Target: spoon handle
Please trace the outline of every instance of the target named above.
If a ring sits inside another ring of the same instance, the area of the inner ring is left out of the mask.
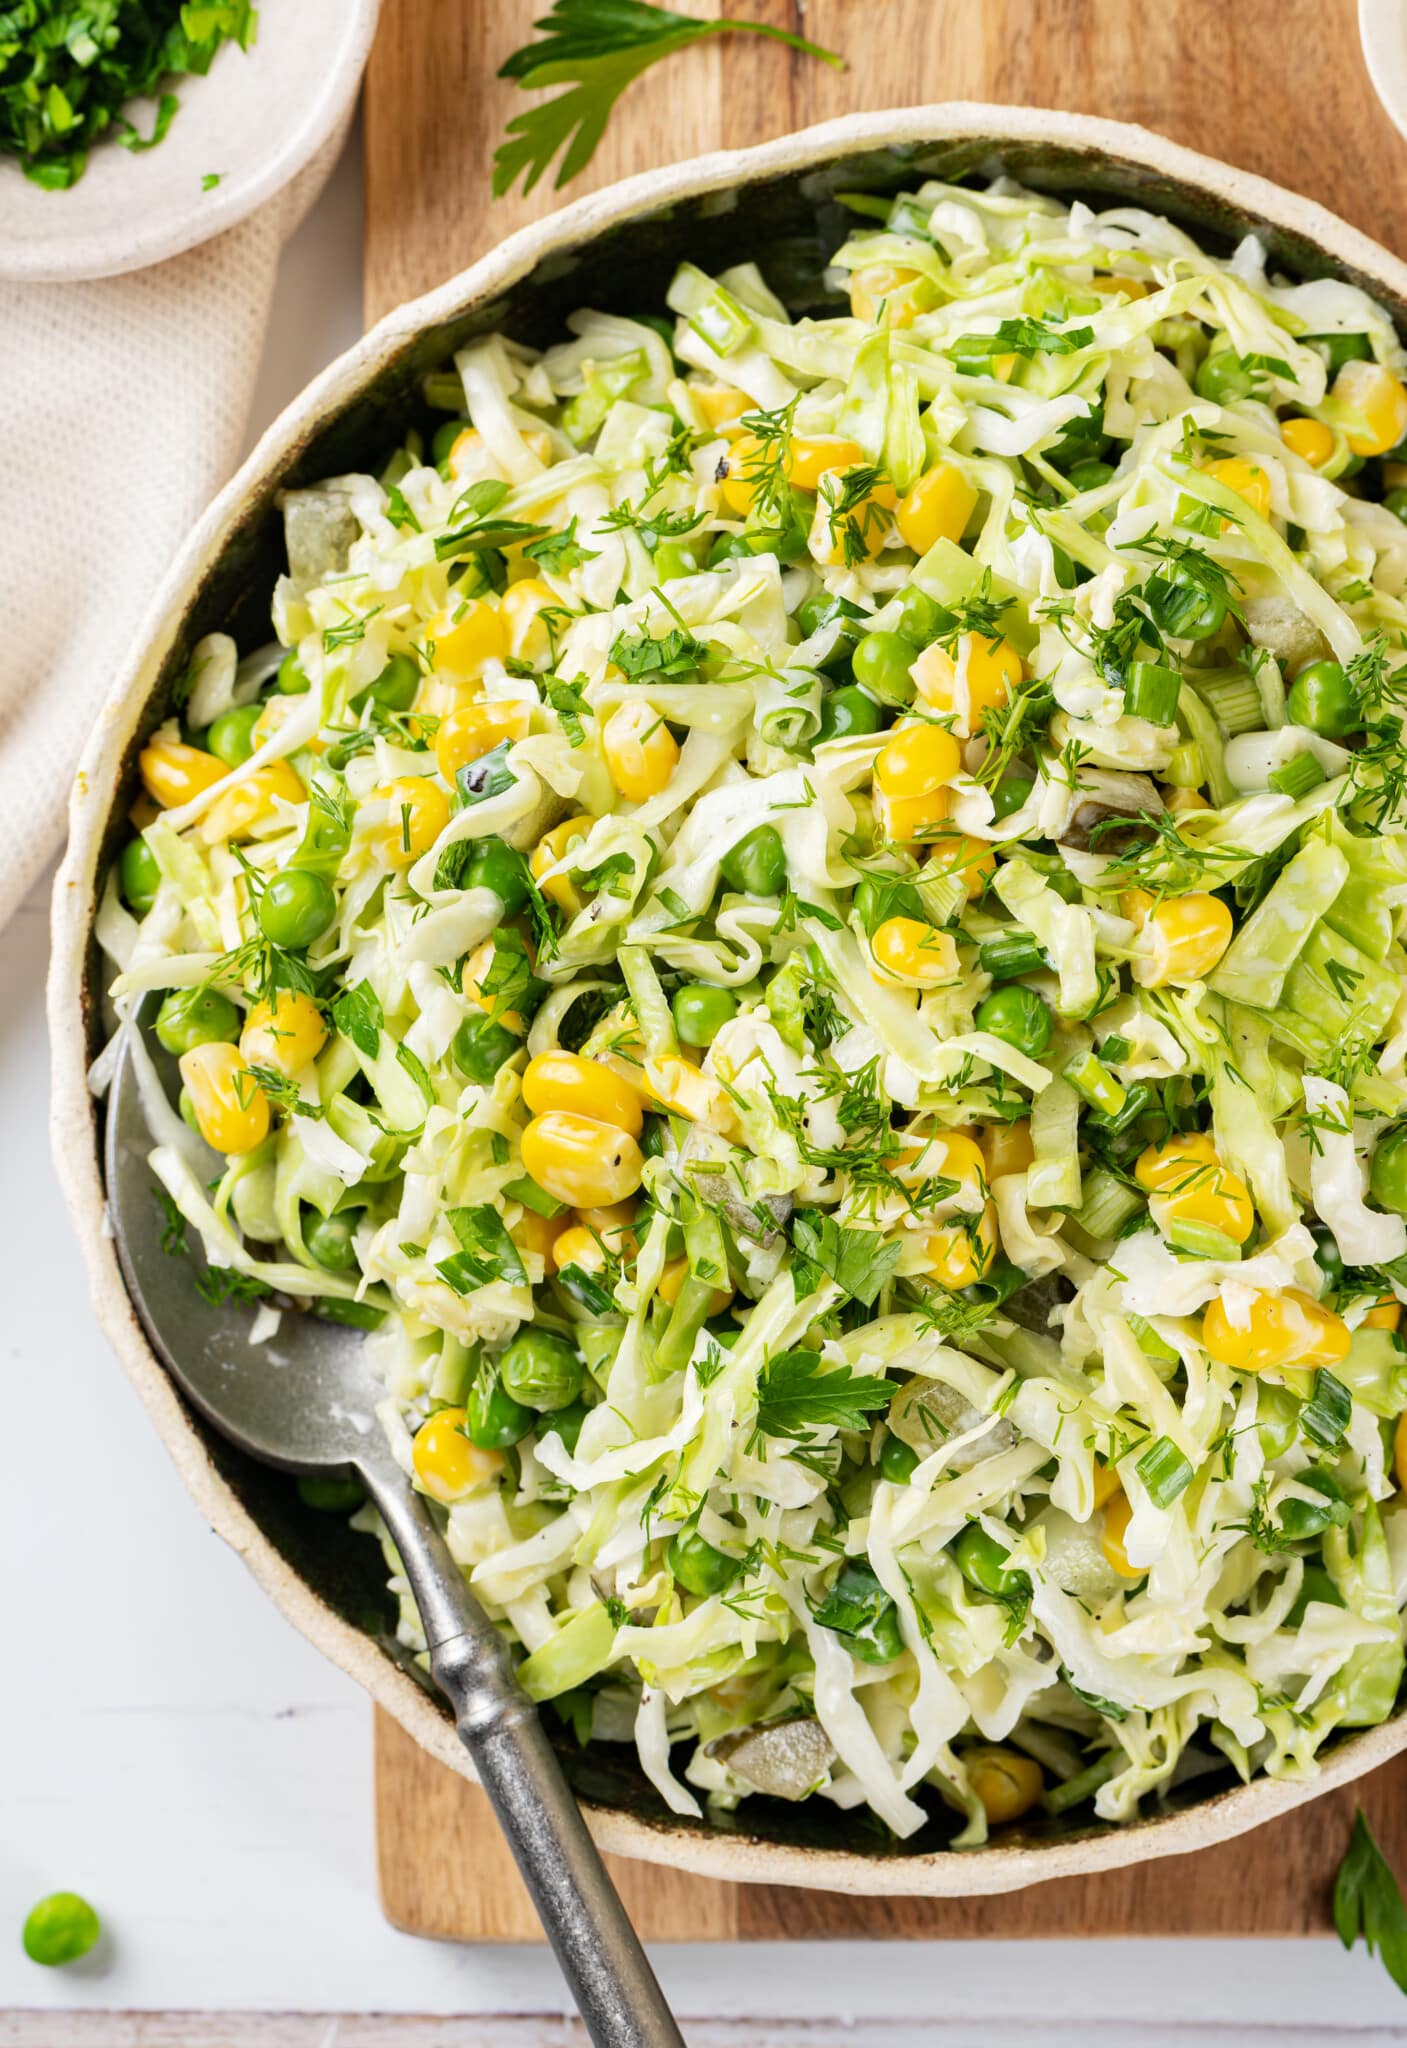
[[[518,1688],[504,1640],[474,1599],[425,1503],[398,1471],[364,1470],[363,1475],[400,1556],[425,1628],[433,1674],[454,1708],[457,1729],[492,1804],[596,2048],[685,2048],[682,2036],[604,1865],[534,1706]]]

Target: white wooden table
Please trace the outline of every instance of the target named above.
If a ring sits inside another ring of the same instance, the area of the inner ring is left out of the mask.
[[[7,1628],[0,1663],[0,2048],[387,2048],[511,2048],[579,2039],[559,2022],[564,1993],[545,1951],[443,1948],[396,1934],[380,1917],[373,1880],[369,1704],[295,1634],[198,1519],[97,1330],[48,1160],[44,983],[47,901],[38,893],[0,939],[0,1203],[6,1312],[0,1344],[0,1538]],[[1222,2048],[1407,2042],[1407,2006],[1377,1965],[1328,1943],[1081,1943],[666,1949],[658,1965],[696,2048],[781,2048],[804,2037],[808,2048],[1076,2048]],[[286,256],[252,433],[357,330],[360,296],[360,171],[354,147]],[[50,1973],[23,1957],[18,1930],[32,1900],[55,1887],[82,1890],[101,1910],[109,1936],[91,1964]],[[56,1626],[56,1611],[80,1615],[82,1635]]]

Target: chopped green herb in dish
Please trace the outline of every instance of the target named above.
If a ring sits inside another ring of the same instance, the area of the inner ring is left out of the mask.
[[[258,13],[250,0],[11,0],[0,15],[0,154],[17,155],[28,178],[55,191],[73,185],[83,174],[92,145],[110,132],[128,150],[144,150],[163,140],[180,102],[169,84],[181,75],[205,75],[222,44],[233,41],[247,51],[255,40]],[[131,101],[148,98],[158,102],[149,129],[144,134],[127,111]]]
[[[859,223],[803,318],[745,260],[716,276],[683,264],[660,311],[576,314],[552,347],[479,337],[425,386],[442,422],[372,475],[291,491],[268,646],[209,635],[141,757],[142,829],[115,864],[98,920],[124,1030],[145,1002],[171,1087],[149,1106],[171,1250],[202,1248],[211,1295],[247,1299],[261,1337],[295,1304],[361,1327],[387,1387],[382,1422],[481,1599],[522,1650],[521,1682],[592,1740],[627,1743],[672,1811],[721,1815],[758,1795],[867,1807],[898,1838],[938,1820],[965,1847],[1038,1810],[1130,1822],[1203,1773],[1301,1777],[1338,1733],[1388,1718],[1402,1680],[1407,1458],[1407,740],[1407,392],[1402,348],[1383,310],[1350,284],[1275,277],[1254,240],[1222,258],[1150,213],[1065,206],[1005,182],[852,200]]]

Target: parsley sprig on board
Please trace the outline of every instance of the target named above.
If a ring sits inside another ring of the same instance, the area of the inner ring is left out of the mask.
[[[122,110],[131,100],[157,95],[162,83],[181,75],[204,75],[221,46],[231,41],[248,51],[256,36],[257,10],[249,0],[91,0],[16,0],[0,10],[0,154],[17,155],[28,178],[49,189],[66,189],[82,177],[91,145],[110,129],[128,149],[143,150],[162,140],[179,105],[175,92],[160,92],[152,132],[144,136]]]
[[[530,191],[562,150],[555,184],[565,185],[585,167],[599,143],[614,105],[624,90],[652,64],[706,37],[734,32],[759,34],[841,68],[844,60],[820,46],[768,24],[730,18],[698,20],[640,0],[556,0],[549,13],[534,24],[543,38],[512,53],[498,72],[527,91],[562,84],[569,90],[512,118],[494,159],[493,192],[501,197],[521,174],[524,191]]]

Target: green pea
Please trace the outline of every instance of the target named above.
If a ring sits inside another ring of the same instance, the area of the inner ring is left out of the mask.
[[[1114,473],[1114,466],[1098,459],[1086,459],[1072,465],[1068,473],[1068,480],[1080,492],[1093,490],[1108,482]]]
[[[1330,1574],[1321,1566],[1306,1563],[1299,1594],[1286,1617],[1284,1626],[1297,1629],[1304,1620],[1308,1605],[1313,1601],[1344,1609],[1346,1603]]]
[[[720,865],[723,881],[736,893],[757,897],[772,897],[780,894],[786,882],[787,872],[785,849],[779,832],[772,825],[764,824],[755,828],[738,841],[722,858]]]
[[[1362,717],[1343,665],[1331,659],[1323,659],[1310,664],[1299,672],[1291,685],[1287,698],[1287,715],[1291,723],[1307,727],[1327,738],[1339,740],[1361,727]]]
[[[1194,379],[1194,388],[1199,396],[1217,405],[1226,405],[1251,395],[1255,384],[1255,373],[1244,366],[1239,355],[1231,348],[1213,349],[1199,366]]]
[[[1047,1050],[1052,1040],[1054,1025],[1050,1008],[1036,991],[1014,983],[993,991],[979,1004],[975,1018],[976,1029],[989,1033],[1032,1058],[1037,1058]]]
[[[880,701],[895,705],[907,704],[914,696],[914,684],[909,672],[918,655],[918,648],[900,633],[876,630],[860,640],[854,651],[852,665],[855,682]]]
[[[120,858],[119,877],[121,891],[132,911],[139,916],[145,916],[154,903],[162,878],[159,863],[144,838],[138,836],[128,842]]]
[[[503,1387],[514,1400],[533,1410],[549,1412],[568,1407],[580,1397],[584,1366],[574,1346],[565,1339],[545,1330],[530,1329],[520,1332],[500,1358],[499,1370]]]
[[[1263,1380],[1258,1384],[1256,1423],[1258,1440],[1264,1459],[1271,1461],[1283,1455],[1299,1434],[1300,1403],[1283,1387]]]
[[[327,1513],[352,1513],[366,1500],[365,1490],[359,1479],[351,1475],[315,1474],[298,1477],[297,1488],[300,1500],[308,1507]]]
[[[557,1434],[568,1454],[575,1455],[582,1426],[590,1410],[585,1401],[577,1400],[551,1414],[541,1427],[541,1435]]]
[[[702,984],[686,984],[677,990],[671,999],[671,1009],[677,1033],[683,1043],[697,1047],[709,1046],[719,1032],[737,1013],[737,1000],[731,990]]]
[[[467,886],[491,889],[499,898],[506,918],[514,916],[526,907],[531,894],[527,868],[524,857],[500,838],[491,838],[479,843],[468,868]]]
[[[688,1592],[703,1597],[719,1592],[736,1576],[740,1561],[720,1551],[705,1540],[693,1529],[682,1529],[671,1538],[666,1548],[666,1562],[676,1581]]]
[[[1226,599],[1218,593],[1177,574],[1175,570],[1149,578],[1143,589],[1143,597],[1156,624],[1167,636],[1193,641],[1205,640],[1219,631],[1227,615]]]
[[[917,1452],[896,1435],[888,1434],[880,1454],[879,1467],[882,1477],[887,1481],[896,1485],[907,1484],[920,1460]]]
[[[1296,1484],[1310,1489],[1322,1498],[1312,1501],[1294,1497],[1281,1500],[1278,1511],[1281,1527],[1290,1540],[1305,1540],[1321,1534],[1330,1526],[1346,1527],[1351,1515],[1350,1505],[1339,1484],[1327,1471],[1311,1470],[1297,1475]]]
[[[1333,1293],[1343,1288],[1344,1282],[1344,1263],[1336,1242],[1331,1232],[1323,1226],[1316,1226],[1312,1232],[1315,1242],[1314,1259],[1324,1277],[1327,1289]]]
[[[462,434],[471,429],[472,423],[467,417],[457,416],[444,421],[436,428],[431,441],[431,456],[433,464],[437,467],[447,462],[456,442]]]
[[[239,766],[249,759],[254,749],[253,728],[262,713],[263,704],[255,703],[234,707],[222,713],[212,722],[204,739],[206,749],[230,767]]]
[[[481,1085],[487,1085],[507,1059],[520,1049],[521,1040],[503,1025],[494,1021],[484,1012],[475,1011],[466,1017],[455,1033],[451,1049],[455,1063],[468,1080]]]
[[[1372,360],[1374,352],[1370,336],[1365,333],[1333,333],[1303,338],[1313,341],[1325,350],[1328,372],[1332,378],[1349,360]]]
[[[49,1967],[60,1966],[79,1959],[91,1951],[99,1939],[101,1928],[97,1913],[85,1899],[73,1892],[56,1892],[40,1900],[30,1911],[25,1921],[22,1938],[25,1952],[33,1962]]]
[[[843,627],[842,642],[858,636],[864,629],[865,615],[848,600],[843,599],[823,588],[805,598],[798,607],[795,616],[804,640],[809,639],[826,625],[839,621]]]
[[[1383,502],[1385,508],[1401,521],[1407,524],[1407,488],[1395,487],[1386,493]]]
[[[235,1004],[224,996],[211,989],[187,989],[172,992],[165,997],[158,1012],[155,1027],[157,1039],[167,1051],[178,1057],[202,1044],[221,1042],[233,1043],[239,1038],[242,1018]]]
[[[900,611],[896,629],[898,634],[917,648],[922,648],[930,643],[938,631],[941,614],[940,606],[922,590],[911,584],[899,593]]]
[[[277,873],[269,880],[260,898],[258,912],[261,931],[270,942],[288,951],[305,949],[330,928],[337,916],[337,898],[331,883],[319,872],[293,867]]]
[[[978,1590],[997,1598],[1007,1599],[1025,1589],[1029,1582],[1025,1573],[1006,1570],[1006,1561],[1010,1554],[976,1522],[970,1522],[961,1533],[953,1546],[955,1559],[964,1578]]]
[[[386,712],[402,712],[409,709],[414,702],[420,686],[420,670],[412,657],[404,653],[393,654],[375,680],[351,700],[353,710],[359,710],[370,701]]]
[[[307,693],[311,686],[310,679],[302,665],[296,649],[290,649],[283,658],[276,673],[276,689],[284,695],[299,695]]]
[[[303,1227],[303,1239],[307,1250],[320,1266],[331,1272],[346,1272],[356,1270],[358,1262],[354,1244],[354,1214],[340,1213],[324,1218],[314,1210]]]
[[[882,729],[884,722],[882,707],[858,684],[851,684],[829,691],[823,701],[819,726],[812,745],[819,745],[832,739],[877,732]]]
[[[1373,1156],[1370,1177],[1370,1192],[1380,1206],[1407,1216],[1407,1126],[1399,1126],[1379,1139]]]
[[[1029,776],[1018,774],[1005,777],[999,782],[993,792],[994,822],[1001,822],[1023,808],[1030,796],[1034,787],[1034,779]]]
[[[533,1429],[536,1419],[532,1410],[513,1398],[503,1385],[495,1372],[477,1379],[467,1398],[465,1431],[471,1442],[482,1449],[505,1449],[517,1443]]]
[[[654,552],[653,560],[656,580],[660,582],[696,574],[698,567],[694,554],[685,546],[678,541],[666,540],[659,543]]]

